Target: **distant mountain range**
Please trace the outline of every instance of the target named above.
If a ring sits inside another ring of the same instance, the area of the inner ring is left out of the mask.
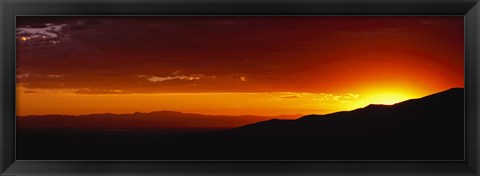
[[[21,116],[17,117],[17,128],[23,128],[30,129],[34,128],[53,129],[75,129],[79,130],[83,129],[106,130],[144,130],[167,129],[182,129],[201,128],[222,129],[233,128],[257,122],[274,118],[286,118],[293,119],[303,116],[301,115],[285,115],[274,117],[247,115],[232,116],[226,115],[206,115],[191,113],[185,113],[170,111],[154,111],[156,112],[144,113],[137,112],[130,114],[110,114],[112,113],[81,115],[77,116],[69,115],[41,115]]]
[[[278,160],[290,159],[299,160],[463,160],[464,154],[464,88],[454,88],[421,98],[409,100],[392,105],[371,105],[351,111],[345,111],[322,115],[309,115],[293,120],[272,119],[260,117],[240,117],[204,116],[196,114],[185,114],[165,111],[150,113],[131,114],[131,118],[124,119],[146,119],[163,116],[161,122],[166,126],[174,126],[180,123],[187,127],[189,122],[193,126],[202,124],[205,117],[212,118],[208,120],[219,120],[218,127],[246,123],[244,126],[205,133],[198,133],[169,137],[153,133],[148,135],[117,135],[100,135],[96,133],[68,133],[56,131],[50,132],[39,130],[21,130],[17,135],[18,152],[17,159],[158,159],[193,159]],[[104,115],[89,115],[87,119],[102,119],[101,124],[111,123],[111,117],[115,115],[102,114]],[[19,126],[27,127],[39,117],[20,117]],[[58,152],[66,148],[82,148],[89,152]],[[189,117],[184,121],[166,120],[180,117]],[[126,120],[120,124],[131,125],[138,122]],[[53,117],[47,121],[60,120],[65,116]],[[29,149],[28,145],[36,145],[36,150]],[[88,120],[82,123],[97,123]],[[152,124],[148,128],[158,127]],[[80,117],[66,117],[70,119]],[[127,148],[130,152],[124,153]],[[67,123],[57,122],[63,125]],[[224,121],[220,119],[229,119]],[[250,119],[252,123],[248,124]]]

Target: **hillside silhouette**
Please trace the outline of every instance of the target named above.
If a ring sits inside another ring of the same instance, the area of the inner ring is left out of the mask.
[[[17,159],[153,159],[186,159],[217,160],[221,159],[234,160],[386,160],[464,160],[464,88],[454,88],[421,98],[409,100],[392,105],[371,105],[351,111],[345,111],[322,115],[309,115],[293,120],[285,120],[273,119],[250,124],[236,128],[213,132],[170,137],[164,137],[155,134],[143,135],[126,134],[118,135],[99,135],[95,133],[59,133],[55,131],[24,130],[17,134],[18,138]],[[35,149],[30,149],[28,145],[36,145]],[[77,152],[73,152],[64,149],[73,149]]]
[[[284,120],[274,119],[256,123],[233,129],[209,134],[205,136],[208,140],[217,141],[234,145],[248,144],[255,145],[245,150],[255,150],[271,158],[312,159],[316,158],[329,159],[375,159],[381,160],[400,159],[407,159],[433,160],[437,159],[448,160],[462,160],[464,148],[464,90],[460,88],[455,88],[418,99],[414,99],[391,105],[371,105],[351,111],[346,111],[323,115],[310,115],[294,120]]]

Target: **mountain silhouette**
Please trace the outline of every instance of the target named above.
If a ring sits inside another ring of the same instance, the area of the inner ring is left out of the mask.
[[[322,115],[309,115],[293,120],[272,119],[249,124],[239,127],[217,131],[166,137],[157,133],[141,134],[120,133],[110,134],[101,134],[93,132],[80,132],[33,130],[20,129],[17,134],[17,159],[125,159],[156,160],[160,159],[215,160],[365,160],[464,160],[464,88],[454,88],[421,98],[409,100],[392,105],[371,105],[350,111],[345,111]],[[174,112],[165,112],[161,114],[177,114]]]
[[[206,115],[191,113],[186,113],[171,111],[153,111],[155,112],[143,113],[137,112],[130,114],[110,114],[112,113],[81,115],[77,116],[69,115],[41,115],[21,116],[17,117],[17,128],[32,129],[59,129],[82,130],[86,129],[95,130],[146,130],[169,129],[224,129],[237,127],[256,122],[273,118],[274,117],[246,115],[235,116],[223,115]],[[278,116],[281,118],[294,118],[300,116],[290,116]]]
[[[329,159],[377,159],[381,160],[388,159],[415,159],[428,160],[432,159],[453,160],[462,160],[464,148],[464,88],[453,88],[448,90],[421,98],[409,100],[392,105],[371,105],[351,111],[346,111],[323,115],[308,115],[295,120],[284,120],[274,119],[243,126],[238,128],[193,137],[205,141],[220,141],[224,144],[240,145],[247,144],[245,150],[253,150],[261,153],[268,158],[312,159],[316,158]],[[290,154],[284,150],[295,151]]]
[[[350,111],[345,111],[322,115],[308,115],[295,120],[287,120],[273,119],[251,124],[224,132],[227,133],[254,133],[257,135],[268,135],[269,133],[280,134],[304,133],[306,135],[318,133],[305,133],[311,130],[318,132],[325,130],[339,130],[339,133],[345,133],[348,131],[367,131],[376,128],[382,129],[388,126],[389,131],[407,129],[406,127],[410,127],[409,131],[415,130],[428,131],[441,128],[445,130],[454,127],[463,126],[464,97],[464,92],[463,88],[453,88],[442,92],[430,95],[422,98],[409,100],[392,105],[387,105],[371,104],[365,107]]]

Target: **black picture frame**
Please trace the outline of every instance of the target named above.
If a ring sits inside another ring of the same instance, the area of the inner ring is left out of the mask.
[[[0,10],[1,14],[0,27],[1,76],[0,83],[0,175],[160,175],[317,175],[449,175],[476,176],[480,175],[479,108],[479,97],[480,21],[480,5],[479,0],[279,0],[275,1],[263,0],[149,0],[106,0],[102,1],[86,0],[0,0]],[[309,162],[291,161],[268,162],[236,161],[56,161],[29,161],[15,160],[15,20],[16,15],[464,15],[465,23],[465,115],[466,157],[465,161],[387,161],[355,161],[313,161]]]

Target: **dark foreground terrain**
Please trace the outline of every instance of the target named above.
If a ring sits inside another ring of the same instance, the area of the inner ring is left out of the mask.
[[[78,128],[74,129],[35,128],[31,126],[17,128],[17,160],[114,160],[118,159],[127,160],[224,160],[377,160],[463,160],[464,154],[464,90],[459,87],[425,97],[406,101],[389,106],[385,105],[372,105],[351,111],[340,112],[324,115],[308,115],[295,120],[269,120],[231,129],[209,129],[193,128],[187,131],[171,129],[125,130],[90,130]]]

